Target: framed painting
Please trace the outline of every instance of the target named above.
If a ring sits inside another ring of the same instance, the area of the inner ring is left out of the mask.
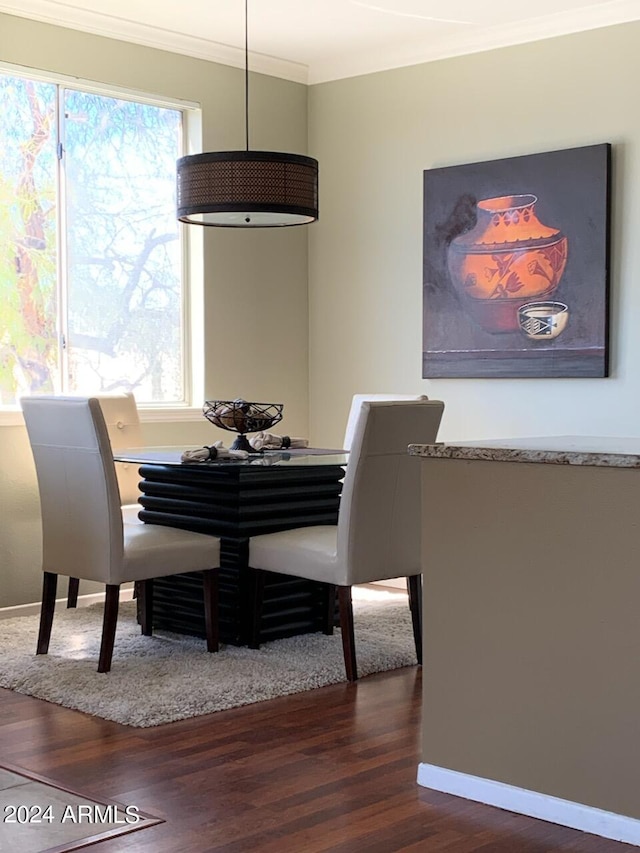
[[[607,143],[471,164],[431,169],[424,171],[423,328],[423,377],[608,377],[608,336],[611,146]]]

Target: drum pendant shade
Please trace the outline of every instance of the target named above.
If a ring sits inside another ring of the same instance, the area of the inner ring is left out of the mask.
[[[245,0],[245,122],[246,150],[205,153],[184,156],[177,161],[177,215],[179,220],[188,224],[237,228],[291,226],[311,223],[318,218],[318,161],[302,155],[268,151],[249,151],[248,0]]]
[[[268,227],[297,225],[310,223],[318,218],[318,164],[315,159],[300,155],[276,152],[246,150],[197,154],[179,158],[177,165],[177,197],[178,219],[186,223],[210,226],[237,227]]]

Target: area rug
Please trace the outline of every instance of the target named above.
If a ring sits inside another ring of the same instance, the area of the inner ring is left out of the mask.
[[[223,645],[217,654],[208,654],[202,639],[158,631],[151,637],[142,636],[135,617],[135,602],[121,604],[111,673],[97,673],[102,616],[102,604],[56,612],[49,652],[47,656],[35,656],[39,617],[29,616],[0,620],[0,686],[128,726],[149,727],[305,691],[346,680],[339,628],[333,635],[309,634],[266,643],[258,650]],[[417,664],[407,597],[399,593],[354,588],[354,617],[359,676]]]

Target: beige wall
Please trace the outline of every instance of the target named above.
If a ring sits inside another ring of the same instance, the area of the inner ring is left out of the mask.
[[[638,569],[640,479],[638,470],[528,463],[422,459],[423,478],[424,660],[423,762],[639,819],[640,761],[640,703],[638,607],[640,580]]]
[[[205,325],[205,398],[243,398],[285,402],[284,427],[292,434],[306,435],[308,428],[308,372],[307,233],[304,228],[233,232],[227,229],[204,229],[205,257],[205,300],[201,320]],[[204,150],[236,149],[244,146],[244,83],[243,70],[0,14],[0,61],[200,103],[203,111]],[[37,601],[40,594],[40,524],[35,476],[24,428],[0,426],[0,504],[3,513],[0,528],[0,607]],[[307,87],[263,75],[252,75],[251,143],[254,147],[303,153],[307,151]],[[204,421],[186,424],[147,424],[145,431],[150,443],[204,443],[222,436]]]
[[[631,24],[314,86],[310,93],[310,138],[321,168],[321,220],[310,232],[310,375],[312,436],[338,441],[353,392],[424,392],[447,403],[440,435],[449,439],[581,432],[637,435],[640,430],[640,397],[637,392],[640,339],[636,332],[640,301],[637,272],[640,262],[640,126],[640,114],[633,107],[633,82],[640,74],[640,23]],[[587,145],[613,142],[612,377],[607,379],[422,380],[422,239],[423,169]]]

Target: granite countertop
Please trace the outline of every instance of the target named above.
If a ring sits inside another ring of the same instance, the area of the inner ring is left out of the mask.
[[[640,437],[570,436],[550,436],[546,437],[528,437],[439,443],[431,445],[413,444],[408,447],[410,455],[432,458],[541,463],[614,467],[640,468]]]

